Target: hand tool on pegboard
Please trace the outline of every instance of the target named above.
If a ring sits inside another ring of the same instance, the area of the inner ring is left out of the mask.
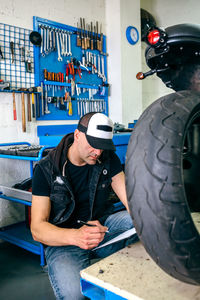
[[[25,108],[24,93],[23,91],[21,94],[21,98],[22,112],[22,131],[25,132],[26,132],[26,121]]]
[[[14,62],[14,55],[15,57],[14,50],[14,43],[12,40],[10,43],[11,57],[11,61],[12,65]]]
[[[32,117],[35,118],[35,98],[34,93],[30,94],[32,95]]]
[[[40,116],[40,108],[39,95],[40,94],[36,93],[36,108],[37,118],[41,117]]]
[[[16,120],[17,120],[17,116],[16,107],[15,92],[13,92],[13,119]]]
[[[81,35],[80,37],[79,25],[77,21],[77,46],[80,47],[81,47]]]
[[[44,114],[44,100],[43,87],[43,82],[41,82],[41,112],[43,116]]]
[[[47,85],[45,85],[45,109],[44,113],[47,114],[51,113],[48,108],[48,98]]]
[[[83,23],[84,37],[84,49],[87,49],[87,40],[86,29],[85,24],[85,20],[83,17]]]
[[[30,97],[30,93],[27,93],[27,106],[28,120],[30,122],[32,118],[31,117],[31,106]]]
[[[68,96],[69,106],[68,115],[71,116],[73,115],[72,104],[71,98],[72,97]]]
[[[90,34],[90,49],[93,50],[94,49],[93,46],[93,24],[91,21]]]
[[[41,86],[31,87],[27,90],[32,93],[32,117],[34,118],[36,117],[36,113],[37,113],[37,117],[40,117],[40,108],[39,97],[39,93],[41,93],[42,110],[42,114],[44,114],[43,93],[43,83],[41,83]],[[36,106],[35,103],[35,94],[33,93],[36,93]]]
[[[0,90],[10,90],[10,82],[7,81],[7,82],[3,80],[0,79]]]
[[[85,49],[84,37],[83,30],[83,21],[81,17],[80,19],[80,25],[81,31],[80,35],[81,41],[81,45],[82,49]]]
[[[1,45],[0,48],[0,59],[3,59],[4,58],[3,55],[1,48]]]

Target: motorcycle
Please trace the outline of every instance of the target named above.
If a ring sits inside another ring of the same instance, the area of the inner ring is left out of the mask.
[[[151,104],[141,115],[134,128],[129,142],[125,167],[127,194],[131,216],[140,240],[151,257],[165,272],[177,279],[190,284],[200,285],[200,26],[191,24],[179,24],[163,29],[155,27],[149,29],[144,39],[147,44],[145,54],[146,62],[150,70],[145,73],[140,72],[135,76],[140,80],[155,74],[163,81],[166,86],[174,90],[174,92],[160,98]]]

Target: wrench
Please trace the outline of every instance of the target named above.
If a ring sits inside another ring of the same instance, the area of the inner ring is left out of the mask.
[[[100,71],[101,65],[100,67],[101,62],[100,59],[100,55],[98,55],[98,77],[102,78],[101,69]]]
[[[44,33],[43,34],[44,40],[43,47],[43,51],[42,55],[44,58],[46,51],[46,28],[44,25],[43,29]]]
[[[53,31],[52,28],[50,28],[49,33],[49,52],[53,51],[53,44],[52,35]]]
[[[47,114],[51,113],[48,108],[48,96],[47,87],[45,84],[45,109],[44,113]]]
[[[68,55],[67,42],[67,34],[68,33],[64,32],[64,41],[65,45],[64,49],[65,47],[64,56],[66,56]]]
[[[98,72],[97,69],[97,65],[96,54],[94,54],[94,70],[95,68],[94,72],[97,73]]]
[[[42,25],[40,25],[41,33],[41,44],[40,53],[42,56],[43,51],[44,37],[44,30]]]
[[[64,56],[65,52],[64,41],[64,35],[63,31],[59,33],[61,45],[61,56]]]
[[[53,51],[56,51],[56,33],[54,28],[53,31]]]
[[[56,35],[57,45],[58,59],[58,61],[62,61],[62,59],[60,51],[59,35],[59,33],[60,32],[56,31]]]
[[[68,32],[67,36],[68,34],[68,51],[69,49],[68,54],[70,56],[72,56],[71,47],[71,34]]]
[[[45,54],[47,55],[49,52],[49,28],[51,27],[47,26],[46,29],[46,49]]]
[[[101,56],[101,60],[102,70],[102,78],[105,83],[106,79],[104,69],[104,58],[105,57]]]

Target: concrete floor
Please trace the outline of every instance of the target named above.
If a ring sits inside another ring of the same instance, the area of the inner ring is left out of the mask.
[[[39,256],[31,253],[21,248],[6,242],[2,242],[4,243],[0,243],[0,300],[25,300],[29,299],[34,300],[55,300],[53,292],[49,282],[48,275],[43,269],[40,265],[40,260]]]

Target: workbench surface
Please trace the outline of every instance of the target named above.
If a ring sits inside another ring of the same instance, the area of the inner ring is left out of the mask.
[[[86,280],[98,286],[126,299],[162,300],[200,300],[200,286],[189,285],[173,278],[159,268],[146,252],[140,241],[137,243],[127,247],[81,271],[81,277]]]

